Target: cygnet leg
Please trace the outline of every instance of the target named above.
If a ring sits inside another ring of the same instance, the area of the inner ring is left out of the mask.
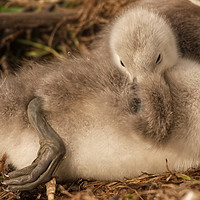
[[[32,125],[37,131],[39,137],[40,147],[37,158],[33,162],[31,165],[20,170],[14,171],[9,174],[9,180],[4,180],[4,184],[8,185],[8,190],[19,190],[21,191],[30,190],[34,188],[40,184],[46,182],[50,180],[55,169],[65,154],[66,151],[64,142],[60,137],[45,120],[41,113],[41,101],[39,98],[35,98],[29,103],[27,113],[28,111],[28,116],[29,120]]]

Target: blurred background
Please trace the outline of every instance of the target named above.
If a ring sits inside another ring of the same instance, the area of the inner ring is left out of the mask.
[[[16,69],[20,66],[23,59],[50,59],[53,57],[57,57],[61,55],[69,56],[73,52],[80,52],[87,55],[90,51],[89,46],[103,26],[105,26],[116,13],[125,6],[134,1],[135,0],[121,0],[119,1],[113,0],[36,0],[0,0],[0,68],[7,74]]]

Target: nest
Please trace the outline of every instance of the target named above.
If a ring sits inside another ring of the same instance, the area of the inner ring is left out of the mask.
[[[33,190],[28,192],[16,193],[4,191],[2,187],[0,187],[0,200],[7,199],[20,199],[24,200],[31,199],[29,200],[36,199],[46,200],[48,195],[48,200],[63,200],[67,199],[76,200],[99,200],[97,199],[105,200],[109,199],[114,200],[126,200],[130,199],[137,200],[152,200],[150,199],[159,200],[193,200],[200,199],[200,174],[199,176],[200,169],[191,169],[183,173],[169,172],[158,174],[152,174],[142,173],[141,176],[131,179],[125,179],[121,181],[107,182],[102,181],[86,180],[82,180],[82,179],[72,183],[64,185],[56,185],[54,180],[53,185],[49,186],[46,185],[47,189],[45,191],[45,186],[41,185],[37,188]],[[53,198],[49,198],[50,194],[48,192],[49,189],[51,192],[54,187]]]

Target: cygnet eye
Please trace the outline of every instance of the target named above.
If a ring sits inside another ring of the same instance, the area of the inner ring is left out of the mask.
[[[120,60],[120,64],[124,67],[125,67],[124,62],[123,64],[122,60]]]
[[[156,61],[156,64],[159,64],[161,62],[162,58],[161,59],[161,54],[159,54]]]

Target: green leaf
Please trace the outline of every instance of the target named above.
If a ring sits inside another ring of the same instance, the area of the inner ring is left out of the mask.
[[[59,56],[61,55],[52,48],[48,46],[46,46],[42,44],[28,40],[20,39],[17,40],[18,43],[34,47],[47,52],[52,54],[57,57],[61,57]],[[34,54],[33,51],[32,54]]]
[[[125,198],[129,199],[133,199],[134,196],[131,194],[127,194],[126,193]]]
[[[22,11],[24,9],[21,7],[8,7],[0,5],[0,12],[5,12],[18,13]]]
[[[64,2],[60,5],[63,7],[69,8],[73,8],[77,6],[78,4],[78,2],[76,1],[72,1],[74,2]]]
[[[200,181],[197,180],[192,178],[193,177],[187,176],[189,175],[181,174],[177,173],[176,176],[185,180],[189,181],[193,181],[198,184],[200,184]]]
[[[46,55],[50,54],[50,52],[43,50],[37,50],[33,51],[30,51],[25,53],[26,56],[31,57],[42,57]]]

